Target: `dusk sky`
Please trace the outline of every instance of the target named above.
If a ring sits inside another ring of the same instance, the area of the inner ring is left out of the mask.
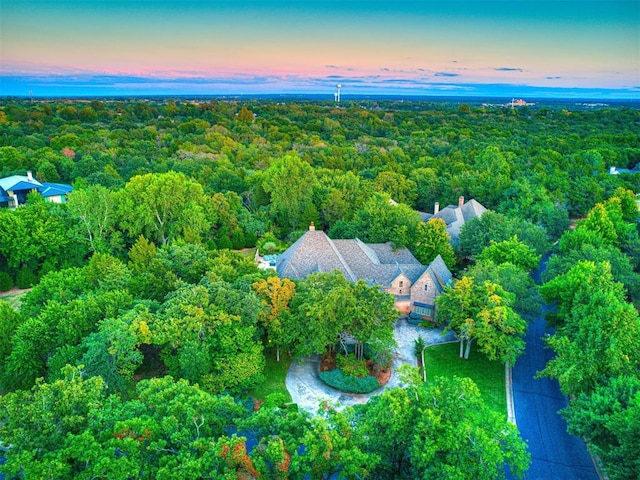
[[[215,95],[325,93],[332,99],[336,83],[341,83],[344,98],[366,94],[616,98],[640,99],[640,0],[610,1],[439,0],[299,1],[251,0],[221,1],[189,0],[2,0],[0,7],[0,95],[68,96],[115,95]]]

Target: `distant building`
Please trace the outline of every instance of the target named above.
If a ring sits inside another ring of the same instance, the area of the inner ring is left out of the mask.
[[[0,178],[0,208],[15,208],[26,203],[28,193],[35,191],[39,193],[42,197],[51,202],[58,203],[66,202],[66,197],[73,189],[70,185],[46,182],[42,183],[33,178],[32,172],[28,171],[26,176],[16,175]]]
[[[429,266],[422,265],[406,248],[394,250],[390,243],[378,244],[367,244],[358,239],[331,239],[322,231],[316,231],[312,224],[307,232],[282,254],[277,259],[276,269],[279,276],[294,279],[302,279],[312,273],[338,270],[350,281],[355,282],[361,279],[371,285],[377,285],[396,297],[396,306],[407,313],[414,312],[427,319],[433,319],[435,312],[435,299],[452,279],[452,275],[439,255]]]
[[[462,226],[467,222],[475,218],[479,218],[487,209],[481,204],[474,199],[464,202],[464,196],[459,196],[458,206],[450,205],[442,209],[439,208],[439,203],[435,203],[434,214],[419,212],[424,223],[433,218],[439,218],[445,221],[446,225],[446,229],[451,239],[451,243],[455,245],[459,244],[459,237]]]

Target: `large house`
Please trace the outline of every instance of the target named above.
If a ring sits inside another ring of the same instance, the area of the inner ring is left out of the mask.
[[[390,243],[376,244],[366,244],[358,239],[331,239],[322,231],[315,230],[313,223],[307,232],[282,254],[277,258],[276,269],[279,276],[294,279],[302,279],[311,273],[339,270],[347,280],[355,282],[361,279],[372,285],[378,285],[396,297],[396,305],[407,313],[414,312],[427,319],[433,319],[435,311],[435,299],[452,279],[452,275],[439,255],[429,266],[422,265],[406,248],[394,250]]]
[[[442,209],[439,208],[439,203],[435,203],[434,214],[420,212],[422,221],[426,223],[429,219],[438,218],[444,220],[447,226],[446,229],[451,239],[451,243],[455,245],[459,244],[459,237],[462,226],[474,218],[479,218],[487,209],[473,198],[465,203],[463,196],[459,196],[458,206],[450,205]]]
[[[46,182],[42,183],[33,178],[32,172],[28,171],[26,176],[16,175],[0,178],[0,207],[11,208],[15,208],[26,203],[27,196],[31,191],[36,191],[48,201],[56,203],[62,203],[66,201],[66,197],[73,189],[70,185]]]

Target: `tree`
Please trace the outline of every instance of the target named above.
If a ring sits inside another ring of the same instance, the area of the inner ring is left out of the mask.
[[[461,227],[459,251],[464,255],[477,255],[493,241],[500,242],[512,238],[515,234],[521,242],[534,249],[537,254],[541,255],[547,252],[549,248],[546,231],[541,227],[533,224],[529,221],[511,217],[491,211],[485,211],[481,217],[472,219]]]
[[[592,297],[598,293],[607,294],[612,294],[614,298],[623,301],[625,292],[622,284],[614,281],[609,262],[596,263],[587,261],[580,261],[565,274],[556,277],[539,288],[541,294],[546,302],[556,307],[553,311],[547,312],[547,320],[558,327],[571,321],[573,310],[589,303]]]
[[[349,290],[345,293],[351,297],[346,309],[342,313],[345,323],[345,331],[353,336],[356,341],[355,352],[357,360],[362,360],[364,356],[364,345],[371,342],[378,341],[385,345],[393,344],[393,324],[397,319],[397,311],[394,306],[393,296],[381,290],[376,286],[369,286],[362,279],[354,284],[349,284]]]
[[[288,231],[303,227],[303,212],[312,204],[313,196],[313,189],[316,182],[314,168],[296,155],[286,155],[273,162],[266,171],[262,186],[270,196],[270,204],[269,209],[272,216],[278,225]]]
[[[506,422],[497,414],[489,410],[482,402],[479,390],[469,378],[462,379],[455,377],[451,380],[438,377],[433,384],[422,387],[420,394],[422,408],[414,420],[415,436],[409,450],[412,461],[412,478],[439,478],[462,479],[471,478],[491,480],[504,477],[504,467],[508,464],[511,472],[517,477],[522,478],[530,463],[530,457],[515,425]]]
[[[636,309],[630,304],[623,301],[612,290],[605,288],[601,291],[594,291],[590,298],[583,303],[574,303],[570,316],[562,327],[557,330],[555,334],[546,338],[547,345],[556,352],[556,356],[549,361],[539,375],[556,378],[563,392],[568,395],[584,392],[591,392],[602,379],[616,376],[637,374],[640,363],[640,318]]]
[[[405,388],[393,388],[371,397],[368,402],[356,410],[356,426],[359,440],[366,450],[379,456],[380,460],[372,471],[372,477],[380,479],[411,478],[412,459],[409,448],[414,440],[417,407]]]
[[[353,220],[349,222],[338,221],[329,232],[329,236],[333,238],[358,238],[365,242],[374,243],[393,242],[394,246],[398,248],[406,247],[416,243],[416,230],[420,220],[420,215],[405,204],[392,204],[388,195],[376,193],[367,200],[355,214]]]
[[[335,476],[339,479],[365,478],[376,465],[378,460],[376,455],[368,453],[358,445],[356,436],[351,419],[352,413],[348,408],[345,412],[340,412],[330,407],[326,407],[324,416],[313,417],[309,422],[309,428],[301,439],[301,444],[306,446],[304,452],[292,460],[292,470],[299,475],[310,475],[311,480],[329,479]]]
[[[523,336],[526,329],[526,323],[511,307],[511,297],[500,285],[487,281],[476,285],[471,277],[465,276],[451,287],[447,287],[443,293],[436,300],[436,304],[438,315],[449,322],[443,331],[453,330],[460,339],[460,357],[468,358],[472,341],[477,340],[479,348],[491,360],[499,359],[504,362],[514,363],[516,359],[524,350]],[[463,354],[463,347],[466,341],[466,348]]]
[[[23,317],[17,312],[6,302],[0,301],[0,366],[2,366],[9,355],[11,351],[11,344],[12,338],[18,328],[24,321]]]
[[[640,475],[640,459],[636,453],[640,450],[640,378],[635,374],[612,377],[605,382],[597,384],[593,392],[583,392],[578,394],[561,413],[567,421],[570,433],[587,439],[590,448],[602,460],[604,469],[612,480],[636,478]]]
[[[118,215],[120,227],[134,238],[142,235],[162,245],[181,237],[198,241],[201,235],[209,229],[209,223],[205,214],[205,205],[206,199],[201,185],[187,178],[184,174],[173,172],[159,174],[147,174],[133,177],[118,194]]]
[[[141,343],[133,327],[121,318],[111,318],[103,321],[98,331],[86,336],[82,343],[82,347],[85,351],[80,363],[84,368],[84,373],[88,376],[100,376],[105,381],[105,385],[113,392],[126,392],[133,386],[133,375],[135,371],[142,363],[143,357],[137,347]]]
[[[287,325],[286,318],[290,316],[289,305],[295,293],[295,284],[287,278],[281,279],[277,276],[272,276],[265,280],[253,283],[253,288],[261,298],[264,309],[258,316],[258,319],[262,324],[265,329],[268,343],[276,346],[276,358],[279,363],[280,360],[280,346],[284,344],[285,340],[285,332]]]
[[[533,280],[529,274],[521,268],[509,263],[496,264],[491,261],[479,261],[469,267],[466,274],[473,279],[475,284],[481,284],[487,281],[498,284],[507,292],[513,295],[514,299],[513,308],[522,318],[532,319],[540,313],[540,307],[543,301]]]
[[[390,171],[383,171],[378,174],[373,184],[376,191],[383,192],[390,196],[393,200],[413,207],[418,195],[416,182],[406,178],[403,174]]]
[[[540,260],[541,256],[536,254],[535,250],[527,245],[519,241],[516,234],[509,239],[498,242],[491,240],[490,245],[484,248],[475,258],[480,261],[491,261],[496,264],[510,263],[527,271],[530,272],[537,268]]]
[[[441,218],[434,218],[425,223],[423,222],[419,223],[417,229],[417,243],[413,250],[417,259],[423,264],[428,265],[440,254],[447,267],[452,268],[456,262],[455,254],[450,243],[450,237],[446,230],[446,223]]]
[[[248,389],[261,379],[264,366],[262,347],[256,340],[257,333],[254,325],[245,325],[240,317],[221,311],[212,303],[209,290],[203,285],[185,285],[174,293],[154,320],[151,330],[153,342],[163,349],[163,358],[171,373],[194,382],[198,382],[206,389],[213,392]]]
[[[88,243],[92,252],[100,252],[105,253],[109,251],[109,237],[113,230],[116,218],[116,194],[101,185],[92,185],[83,190],[78,189],[69,194],[68,208],[73,215],[80,220],[80,223],[85,234],[84,238]]]

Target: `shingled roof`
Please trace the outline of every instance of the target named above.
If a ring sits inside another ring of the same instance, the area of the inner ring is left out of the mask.
[[[337,269],[350,281],[364,280],[368,283],[374,285],[389,286],[394,279],[403,274],[413,283],[426,271],[427,267],[421,264],[406,248],[394,250],[390,243],[378,244],[366,244],[358,239],[348,239],[332,240],[322,231],[309,230],[278,258],[276,267],[278,274],[282,277],[301,279],[314,272],[329,272]]]
[[[436,214],[420,213],[422,220],[425,222],[433,218],[439,218],[445,221],[447,226],[446,229],[451,239],[452,243],[458,243],[461,229],[464,224],[474,218],[480,217],[487,209],[481,204],[474,199],[472,199],[464,203],[464,199],[462,196],[458,206],[451,205],[439,210]]]

